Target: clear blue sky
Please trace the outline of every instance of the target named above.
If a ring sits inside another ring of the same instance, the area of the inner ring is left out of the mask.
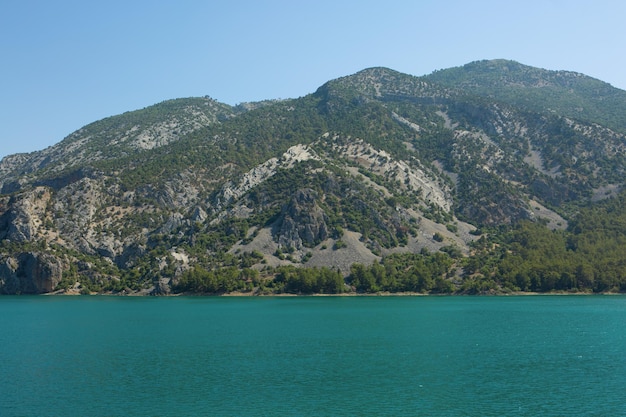
[[[90,122],[173,98],[207,95],[229,104],[266,99],[299,97],[314,91],[326,81],[373,66],[384,66],[416,76],[482,59],[506,58],[542,68],[578,71],[626,89],[626,1],[527,0],[523,1],[415,0],[355,1],[319,0],[310,2],[247,0],[106,1],[62,0],[0,0],[0,155],[41,150]]]

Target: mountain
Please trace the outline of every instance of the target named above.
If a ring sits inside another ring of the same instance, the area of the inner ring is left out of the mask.
[[[601,236],[590,224],[623,224],[622,202],[626,161],[626,92],[581,74],[528,67],[508,60],[482,61],[416,78],[385,68],[372,68],[328,82],[306,97],[229,106],[206,97],[172,100],[89,124],[44,151],[6,156],[0,163],[0,293],[91,292],[158,294],[174,292],[227,293],[410,291],[414,292],[599,291],[626,291],[626,264],[620,255],[626,228],[614,227]],[[547,249],[560,255],[543,260]]]
[[[525,107],[539,113],[552,112],[556,114],[590,123],[595,123],[626,134],[626,91],[614,88],[605,82],[572,71],[548,71],[523,65],[516,62],[503,60],[473,62],[462,67],[439,71],[431,74],[428,78],[441,84],[462,89],[469,93],[486,97],[517,106]]]

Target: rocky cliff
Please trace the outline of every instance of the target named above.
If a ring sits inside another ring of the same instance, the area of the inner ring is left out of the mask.
[[[6,294],[38,294],[52,292],[61,281],[63,271],[67,266],[63,264],[61,260],[54,256],[48,254],[35,252],[23,252],[16,256],[0,256],[0,292]]]

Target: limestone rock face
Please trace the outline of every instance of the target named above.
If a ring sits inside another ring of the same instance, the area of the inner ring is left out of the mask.
[[[170,283],[170,279],[166,278],[160,278],[155,284],[155,285],[154,289],[149,293],[152,295],[169,295],[171,292]]]
[[[28,192],[11,197],[8,203],[9,209],[0,216],[0,239],[8,239],[17,242],[27,242],[33,240],[36,236],[37,228],[37,223],[40,222],[39,217],[41,217],[42,209],[39,204],[41,199],[37,197],[35,192]]]
[[[0,258],[0,293],[9,294],[36,294],[52,292],[62,279],[62,265],[60,260],[51,255],[35,252],[25,252],[13,257]]]
[[[297,191],[287,206],[283,209],[282,218],[282,222],[278,231],[278,242],[280,246],[293,248],[299,250],[305,247],[309,247],[313,246],[329,237],[329,230],[327,224],[328,219],[325,213],[316,203],[317,195],[312,189],[303,189]]]

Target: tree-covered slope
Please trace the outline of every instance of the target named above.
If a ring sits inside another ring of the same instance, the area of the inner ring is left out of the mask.
[[[588,123],[595,123],[622,133],[626,133],[626,92],[616,88],[607,83],[579,73],[568,71],[550,71],[524,65],[514,61],[504,60],[486,60],[473,62],[463,66],[437,71],[426,77],[428,81],[434,82],[472,94],[486,97],[541,113],[549,112]]]
[[[233,117],[242,110],[217,102],[208,97],[169,100],[146,108],[106,118],[89,124],[74,132],[60,142],[46,149],[28,154],[19,154],[7,157],[0,161],[0,190],[5,193],[19,189],[21,184],[27,184],[43,177],[59,177],[102,161],[117,161],[138,155],[145,151],[170,144],[204,127],[215,124]]]
[[[598,82],[579,75],[538,70],[508,61],[487,61],[418,78],[384,68],[372,68],[328,82],[309,95],[297,99],[268,101],[231,107],[206,97],[173,100],[98,121],[82,128],[50,148],[29,154],[10,156],[0,161],[0,293],[67,291],[130,293],[202,292],[213,293],[243,291],[248,293],[374,291],[448,292],[584,290],[621,290],[626,278],[614,255],[622,248],[621,227],[591,234],[594,222],[611,220],[624,183],[626,140],[622,130],[596,116],[607,112],[606,103],[614,103],[614,110],[626,105],[621,90],[584,87]],[[587,109],[574,118],[573,97]],[[608,284],[597,277],[608,270],[612,274]],[[592,270],[594,280],[579,278]],[[554,274],[559,268],[565,275],[557,280]]]

